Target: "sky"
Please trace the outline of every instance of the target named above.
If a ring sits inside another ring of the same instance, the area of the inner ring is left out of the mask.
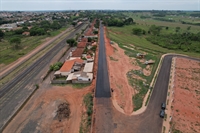
[[[195,10],[200,11],[200,0],[0,0],[0,11],[6,11],[4,10],[15,11],[27,11],[46,10]]]

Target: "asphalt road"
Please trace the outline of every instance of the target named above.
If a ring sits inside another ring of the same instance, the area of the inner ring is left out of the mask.
[[[108,74],[107,62],[106,57],[105,47],[103,26],[101,24],[100,27],[100,41],[99,50],[98,63],[98,67],[97,76],[98,74],[96,85],[95,97],[99,98],[102,97],[111,97],[110,86]]]
[[[33,86],[29,85],[31,84],[35,84],[37,83],[39,79],[36,78],[36,77],[42,69],[44,69],[58,52],[66,45],[66,40],[73,37],[76,33],[80,32],[84,24],[82,24],[75,28],[75,31],[71,32],[68,36],[68,37],[63,40],[56,45],[48,52],[43,56],[35,62],[29,67],[25,70],[19,75],[10,82],[3,87],[0,91],[0,133],[4,127],[7,123],[14,115],[16,112],[22,105],[27,98],[34,91]]]
[[[110,94],[109,84],[108,86],[109,79],[107,75],[107,72],[106,59],[104,59],[106,55],[101,55],[106,53],[105,52],[105,46],[103,34],[103,29],[101,26],[100,31],[99,58],[98,67],[96,93],[95,95],[96,99],[95,103],[96,107],[95,111],[95,122],[94,120],[95,126],[94,131],[97,133],[110,133],[115,132],[138,133],[161,133],[162,129],[162,127],[163,119],[159,117],[159,113],[161,109],[161,103],[166,101],[167,94],[169,81],[172,58],[176,56],[179,57],[183,57],[185,56],[172,55],[168,55],[164,57],[158,76],[151,96],[148,106],[144,113],[134,116],[128,116],[121,113],[116,110],[113,106],[111,99],[109,98]],[[197,60],[199,61],[200,59],[194,59],[190,57],[184,57],[190,59]],[[106,75],[103,74],[106,73]]]

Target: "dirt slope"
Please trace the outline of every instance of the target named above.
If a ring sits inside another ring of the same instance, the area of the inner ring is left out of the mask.
[[[123,109],[125,114],[131,114],[133,110],[132,96],[135,94],[134,89],[130,86],[126,75],[128,71],[132,70],[139,70],[140,68],[140,67],[133,64],[134,59],[130,59],[126,54],[125,56],[124,50],[120,48],[117,44],[113,44],[111,47],[110,40],[106,37],[106,33],[104,37],[107,39],[105,41],[107,58],[109,70],[110,83],[111,87],[113,90],[112,96],[114,104],[119,106],[118,109],[119,110]]]

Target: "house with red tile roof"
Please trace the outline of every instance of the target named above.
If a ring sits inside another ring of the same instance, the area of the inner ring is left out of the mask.
[[[61,67],[59,71],[56,72],[57,76],[59,74],[62,76],[67,76],[71,73],[77,70],[74,69],[77,69],[83,65],[84,61],[81,59],[71,59],[73,60],[69,60],[65,61],[65,62],[62,67]]]
[[[72,52],[72,57],[77,57],[81,58],[84,51],[84,48],[79,48],[78,46],[75,50],[75,51]]]
[[[87,44],[87,42],[79,42],[77,46],[79,48],[85,48]]]

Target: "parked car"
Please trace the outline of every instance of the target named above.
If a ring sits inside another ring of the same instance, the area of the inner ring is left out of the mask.
[[[165,110],[166,108],[166,104],[164,103],[161,104],[161,109]]]
[[[165,111],[162,109],[160,112],[160,117],[163,118],[165,117]]]

